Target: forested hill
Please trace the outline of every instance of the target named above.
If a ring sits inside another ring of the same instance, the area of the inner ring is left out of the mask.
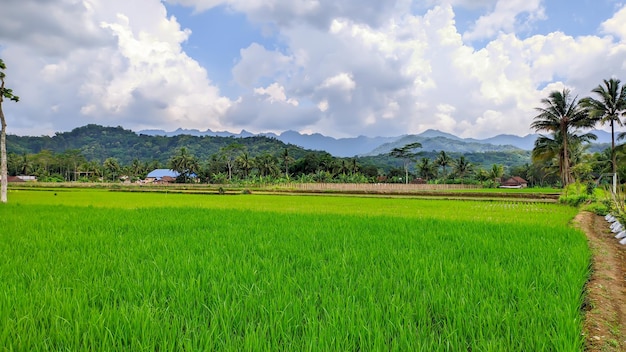
[[[245,146],[251,157],[267,153],[278,156],[285,148],[289,148],[289,154],[295,158],[300,158],[310,151],[293,145],[287,144],[273,138],[258,136],[244,138],[180,135],[170,137],[158,136],[139,135],[130,130],[126,130],[121,127],[106,127],[90,124],[73,130],[69,132],[57,133],[53,136],[27,137],[7,135],[7,149],[9,153],[22,154],[36,154],[45,149],[55,153],[62,153],[68,150],[78,150],[86,159],[101,162],[110,157],[117,158],[121,164],[129,164],[134,159],[145,161],[157,160],[164,164],[183,147],[200,160],[206,160],[211,156],[218,153],[220,149],[235,143]]]
[[[143,162],[158,161],[163,165],[183,147],[200,160],[206,160],[219,153],[220,149],[235,144],[243,145],[251,158],[265,153],[279,157],[287,147],[290,156],[297,160],[309,153],[331,155],[324,151],[313,151],[291,144],[287,144],[275,138],[266,136],[236,137],[179,135],[171,136],[158,136],[139,134],[121,127],[107,127],[91,124],[66,132],[58,132],[53,136],[42,136],[38,137],[7,135],[7,152],[19,155],[39,153],[45,149],[55,154],[78,151],[86,160],[101,163],[108,158],[115,158],[123,165],[129,164],[135,159]],[[488,167],[494,164],[502,164],[509,167],[530,163],[530,153],[525,151],[510,151],[495,153],[464,153],[474,165]],[[401,161],[386,154],[376,156],[358,158],[363,162],[375,165],[386,170],[392,167],[401,167]],[[436,158],[436,151],[423,150],[421,157]],[[463,154],[451,152],[451,156],[456,157]]]

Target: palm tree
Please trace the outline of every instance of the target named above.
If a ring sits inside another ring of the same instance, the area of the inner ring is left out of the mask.
[[[589,116],[586,109],[581,106],[576,97],[571,97],[569,89],[565,89],[561,92],[557,91],[550,93],[549,98],[545,98],[541,100],[544,107],[535,108],[540,113],[535,116],[531,126],[536,131],[545,131],[552,132],[554,137],[552,140],[559,143],[559,158],[558,163],[563,186],[566,186],[574,181],[570,168],[569,140],[572,136],[576,136],[578,129],[585,128],[591,128],[596,123]],[[536,141],[535,148],[537,148],[538,141]]]
[[[551,137],[542,135],[539,136],[536,141],[531,155],[534,162],[539,162],[550,165],[558,166],[558,174],[563,176],[563,163],[560,162],[565,156],[566,151],[563,149],[564,143],[562,138],[560,132],[554,132]],[[570,134],[567,140],[569,141],[567,154],[570,161],[579,159],[584,149],[582,145],[598,138],[593,133],[587,133],[582,135]]]
[[[113,157],[108,157],[103,163],[103,168],[105,171],[107,175],[107,177],[105,177],[105,181],[111,179],[109,180],[115,181],[118,177],[121,170],[118,159],[117,159]]]
[[[255,163],[259,171],[260,176],[264,177],[267,176],[274,176],[280,172],[278,164],[278,159],[274,156],[268,153],[265,153],[260,155],[255,158]]]
[[[460,156],[455,162],[454,169],[455,173],[458,175],[461,180],[461,183],[463,183],[463,178],[472,171],[473,165],[469,162],[466,160],[464,156]]]
[[[282,157],[282,161],[285,168],[285,178],[289,178],[289,165],[295,161],[295,159],[294,158],[290,156],[288,147],[283,150]]]
[[[581,105],[587,109],[589,113],[589,117],[602,125],[609,123],[611,127],[612,143],[611,147],[612,155],[612,172],[615,173],[617,169],[615,154],[615,125],[624,126],[620,118],[626,115],[626,85],[620,86],[620,80],[613,78],[609,80],[603,80],[604,85],[598,85],[592,92],[598,94],[599,100],[589,97],[581,99]]]
[[[186,182],[191,175],[197,173],[199,169],[199,163],[195,156],[188,153],[186,148],[182,147],[177,155],[173,156],[168,163],[169,168],[179,173],[183,177],[183,181]]]
[[[489,171],[489,176],[494,182],[497,185],[501,179],[504,173],[504,169],[503,165],[493,164],[491,169]]]
[[[443,173],[443,179],[445,179],[447,175],[446,174],[446,167],[451,164],[453,160],[446,152],[442,150],[439,154],[435,160],[435,164],[442,167]]]
[[[244,172],[244,178],[247,179],[249,175],[250,170],[254,167],[254,161],[250,158],[248,153],[247,151],[243,151],[236,159],[236,161],[238,165]]]
[[[430,158],[423,157],[417,165],[419,172],[420,177],[427,181],[435,177],[436,175],[435,164],[431,162]]]

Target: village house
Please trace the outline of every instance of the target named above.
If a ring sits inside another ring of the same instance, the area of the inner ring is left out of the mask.
[[[500,188],[526,188],[528,185],[527,181],[517,175],[506,180],[501,184]]]
[[[172,183],[176,181],[176,178],[181,174],[176,171],[169,169],[156,169],[148,173],[144,181],[146,183]]]

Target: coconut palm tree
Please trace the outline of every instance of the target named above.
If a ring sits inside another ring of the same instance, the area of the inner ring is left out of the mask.
[[[443,172],[442,176],[444,180],[445,180],[447,176],[446,171],[446,167],[451,164],[453,160],[446,152],[442,150],[439,154],[435,160],[435,164],[442,167]]]
[[[537,139],[531,155],[534,162],[540,162],[547,165],[553,165],[558,168],[558,174],[562,176],[563,174],[564,163],[561,162],[567,153],[570,166],[571,166],[571,161],[580,159],[584,149],[582,145],[598,138],[593,133],[586,133],[581,135],[571,134],[567,137],[568,143],[568,150],[564,150],[564,143],[560,132],[556,131],[550,136],[540,135]],[[562,177],[560,181],[564,182]]]
[[[187,182],[190,176],[197,173],[199,169],[199,163],[196,157],[189,153],[185,147],[182,147],[177,155],[173,156],[168,162],[169,168],[179,173],[182,177],[184,182]]]
[[[289,165],[293,163],[296,160],[289,154],[289,150],[290,149],[286,148],[283,150],[282,157],[282,162],[285,168],[285,178],[289,178]]]
[[[588,109],[589,117],[602,125],[609,123],[611,127],[612,145],[611,144],[612,158],[612,172],[615,173],[617,169],[615,155],[615,123],[619,126],[624,126],[621,117],[626,116],[626,85],[620,86],[620,80],[613,78],[609,80],[603,80],[604,85],[599,85],[591,91],[600,98],[596,99],[589,97],[583,98],[580,102],[582,106]]]
[[[473,166],[472,164],[465,159],[465,156],[461,156],[456,160],[454,164],[454,171],[459,177],[461,181],[461,183],[463,183],[463,179],[470,173],[472,172]]]
[[[488,171],[489,177],[493,180],[496,185],[497,186],[501,181],[502,177],[504,173],[504,169],[503,165],[495,164],[493,164],[491,169]]]
[[[595,123],[589,116],[586,109],[582,107],[576,97],[572,97],[569,89],[563,89],[563,91],[554,91],[550,93],[549,97],[541,100],[543,106],[535,109],[540,113],[535,116],[531,126],[536,131],[545,131],[552,132],[554,137],[553,141],[560,143],[559,147],[558,162],[562,184],[566,186],[574,181],[570,168],[569,140],[572,136],[576,136],[579,130],[583,128],[592,128]],[[538,141],[537,141],[534,148],[537,148]]]
[[[420,177],[427,181],[432,179],[436,177],[436,166],[429,158],[423,157],[417,165],[417,168],[419,172]]]
[[[249,156],[248,152],[244,150],[235,160],[240,169],[243,170],[244,174],[244,179],[247,179],[249,175],[250,171],[254,166],[254,160]]]

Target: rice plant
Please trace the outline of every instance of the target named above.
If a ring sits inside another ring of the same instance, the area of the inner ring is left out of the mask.
[[[305,196],[216,196],[112,193],[99,191],[76,191],[53,195],[46,192],[25,191],[11,195],[12,202],[0,208],[0,344],[7,350],[339,350],[518,351],[541,350],[582,350],[581,323],[582,290],[588,274],[589,251],[583,234],[566,226],[576,210],[559,205]]]

